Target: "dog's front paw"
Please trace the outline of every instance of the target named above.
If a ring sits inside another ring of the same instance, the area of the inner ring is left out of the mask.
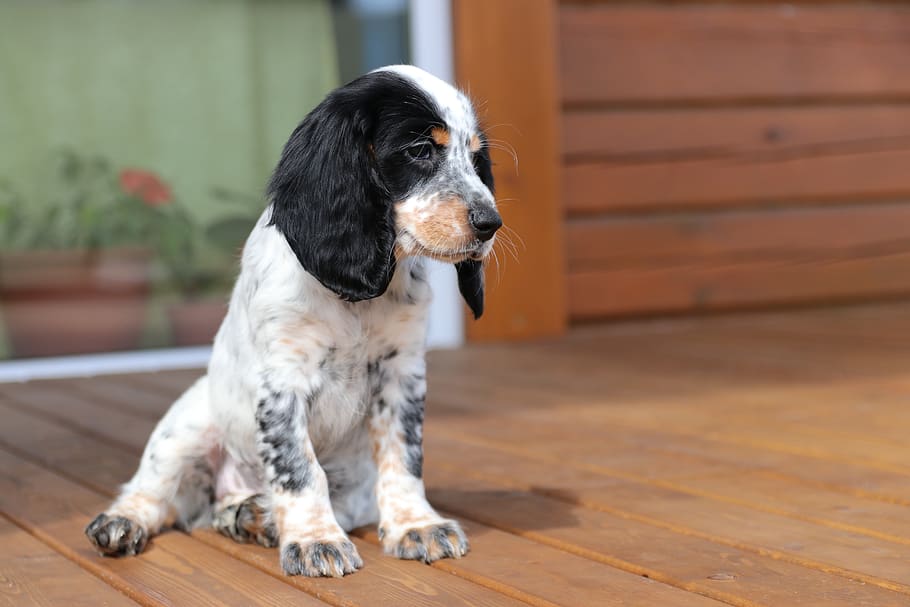
[[[465,534],[457,522],[450,520],[414,528],[408,529],[398,537],[392,537],[380,530],[382,541],[386,553],[392,554],[402,559],[419,560],[429,563],[444,558],[460,558],[468,552],[469,544]]]
[[[341,577],[362,568],[363,564],[355,546],[346,538],[338,540],[328,540],[316,541],[304,544],[297,542],[291,542],[284,545],[281,550],[281,562],[284,572],[288,575],[302,575],[310,577]]]
[[[95,518],[85,529],[86,536],[101,555],[112,556],[135,555],[142,551],[147,543],[148,535],[146,529],[137,523],[121,516],[112,516],[102,513]]]

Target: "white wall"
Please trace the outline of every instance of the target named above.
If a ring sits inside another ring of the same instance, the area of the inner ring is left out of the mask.
[[[450,83],[454,83],[454,68],[452,52],[452,29],[450,0],[409,0],[410,12],[410,30],[412,61],[415,65]],[[458,291],[456,274],[453,265],[430,261],[429,279],[435,296],[430,311],[428,335],[428,348],[450,348],[464,343],[464,318],[463,305]]]

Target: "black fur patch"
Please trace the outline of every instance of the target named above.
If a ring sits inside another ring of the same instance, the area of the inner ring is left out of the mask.
[[[409,471],[417,478],[422,478],[423,455],[422,444],[423,428],[425,408],[425,394],[424,383],[414,378],[406,378],[402,381],[403,399],[399,409],[399,415],[404,435],[406,459],[405,463]]]
[[[467,260],[455,264],[457,273],[459,290],[473,314],[475,319],[479,319],[482,316],[484,308],[484,272],[482,262],[473,260]]]
[[[478,176],[491,193],[495,195],[495,185],[487,138],[485,134],[481,133],[480,137],[481,141],[481,148],[473,154],[472,159],[474,169]]]
[[[311,483],[310,461],[303,446],[307,439],[304,415],[296,395],[292,393],[273,393],[260,401],[255,414],[259,432],[257,436],[260,454],[267,468],[271,468],[273,476],[270,480],[271,484],[291,492],[299,492]],[[314,400],[316,395],[312,395],[308,400]]]
[[[326,287],[350,302],[377,297],[385,292],[396,268],[392,251],[395,238],[394,203],[435,172],[436,166],[407,157],[407,148],[434,125],[443,124],[439,110],[426,93],[406,78],[386,71],[365,75],[334,91],[304,119],[291,135],[268,185],[267,194],[273,205],[271,223],[281,231],[303,267]]]

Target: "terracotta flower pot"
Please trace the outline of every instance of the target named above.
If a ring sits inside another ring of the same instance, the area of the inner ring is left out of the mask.
[[[115,248],[101,251],[74,250],[9,252],[0,254],[0,302],[14,354],[17,358],[137,349],[145,323],[150,281],[150,253],[147,249]]]
[[[211,345],[223,319],[227,311],[227,302],[223,299],[200,299],[185,301],[168,307],[168,314],[173,332],[175,345],[181,346],[202,345]]]

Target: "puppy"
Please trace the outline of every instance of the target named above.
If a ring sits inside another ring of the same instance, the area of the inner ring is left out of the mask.
[[[246,242],[229,309],[216,337],[208,371],[175,402],[151,434],[138,470],[111,506],[85,528],[89,540],[103,555],[136,555],[166,522],[185,529],[211,525],[237,541],[280,547],[280,564],[287,575],[341,576],[361,568],[363,562],[345,532],[376,521],[384,551],[400,558],[428,561],[465,555],[469,544],[458,522],[441,517],[427,502],[422,479],[422,430],[426,387],[425,334],[430,294],[423,261],[427,257],[456,264],[459,289],[476,318],[483,311],[483,263],[502,224],[494,199],[491,165],[485,138],[468,98],[446,83],[413,66],[394,66],[376,70],[332,92],[292,133],[267,187],[268,205]]]

